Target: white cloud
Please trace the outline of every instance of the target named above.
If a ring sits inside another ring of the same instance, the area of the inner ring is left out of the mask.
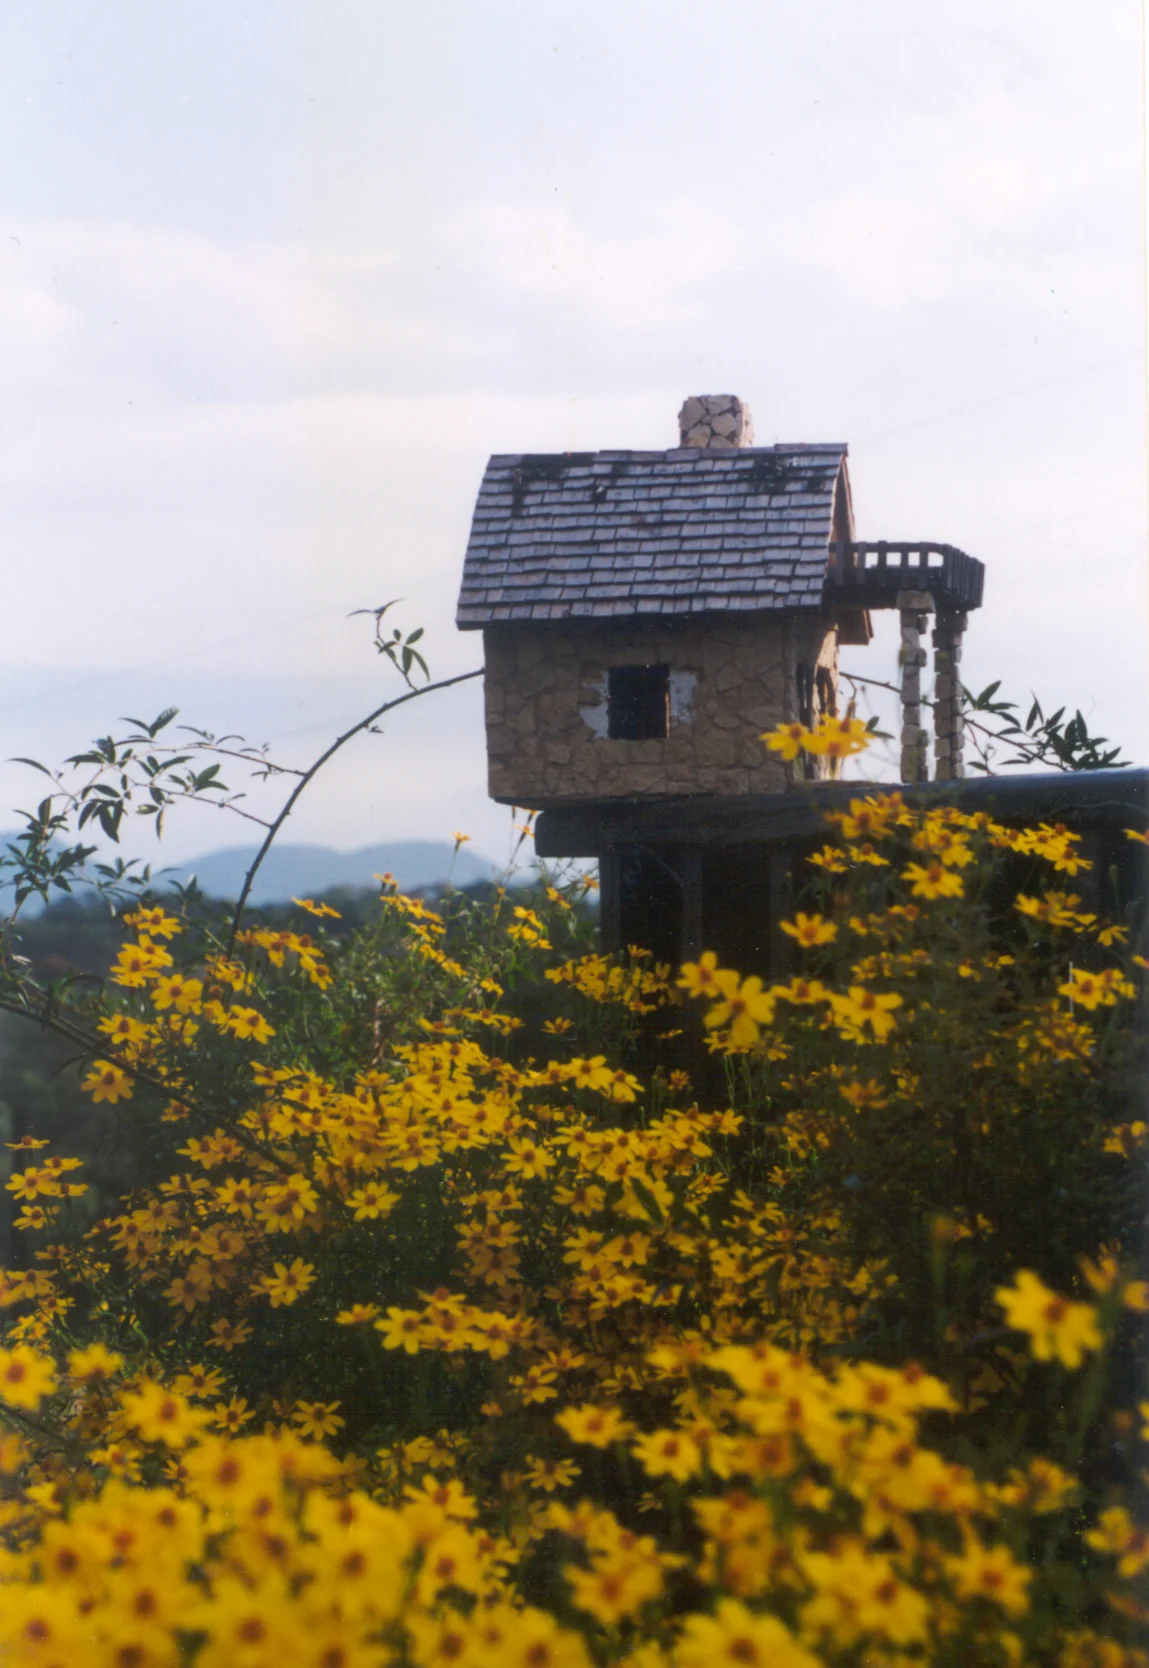
[[[473,205],[453,220],[445,230],[446,243],[495,285],[548,304],[559,318],[570,310],[595,324],[613,329],[654,330],[696,322],[711,313],[717,285],[747,263],[728,215],[696,199],[681,197],[649,203],[639,215],[637,229],[624,233],[595,227],[566,207],[493,200]]]
[[[330,248],[292,240],[229,245],[192,231],[120,222],[59,221],[12,224],[0,246],[0,343],[17,351],[6,359],[8,396],[38,406],[66,389],[72,404],[89,408],[149,398],[187,400],[292,392],[302,386],[355,387],[380,374],[388,355],[421,356],[426,364],[469,362],[482,342],[459,318],[432,315],[392,249]]]

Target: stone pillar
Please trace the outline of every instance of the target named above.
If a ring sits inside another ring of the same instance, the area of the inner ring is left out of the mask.
[[[960,672],[961,648],[967,617],[964,613],[939,614],[932,639],[934,647],[934,692],[935,776],[938,781],[964,778],[963,746],[964,742]]]
[[[753,423],[749,409],[736,395],[696,395],[687,398],[679,413],[680,446],[685,447],[727,449],[753,446],[754,439]]]
[[[922,645],[922,637],[934,608],[933,597],[929,592],[903,591],[898,593],[896,601],[900,616],[901,638],[900,648],[902,725],[901,732],[901,780],[907,784],[928,781],[928,733],[922,726],[921,691],[921,672],[926,662],[926,652]]]

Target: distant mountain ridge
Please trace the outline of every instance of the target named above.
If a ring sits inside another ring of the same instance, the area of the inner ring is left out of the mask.
[[[348,852],[316,844],[275,844],[259,869],[250,899],[255,905],[284,902],[293,897],[315,897],[335,887],[371,887],[379,874],[392,873],[400,889],[409,891],[450,881],[459,887],[493,879],[495,864],[464,846],[456,852],[451,843],[436,841],[400,841],[367,846]],[[227,848],[172,866],[171,871],[155,876],[160,889],[176,881],[186,883],[193,875],[202,891],[212,898],[235,899],[259,847],[253,845]]]

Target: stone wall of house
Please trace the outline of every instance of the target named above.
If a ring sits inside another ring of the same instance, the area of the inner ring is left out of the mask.
[[[535,809],[562,802],[647,795],[772,793],[788,786],[788,771],[758,738],[765,729],[798,716],[796,668],[826,666],[837,682],[837,634],[822,621],[780,614],[642,623],[589,621],[491,626],[484,632],[489,791],[495,800]],[[665,740],[614,740],[607,738],[607,668],[627,664],[667,664],[670,669],[670,726]]]

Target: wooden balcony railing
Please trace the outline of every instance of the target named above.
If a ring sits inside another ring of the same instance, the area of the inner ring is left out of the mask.
[[[857,542],[835,541],[829,545],[829,565],[826,588],[828,596],[864,608],[894,608],[900,591],[930,591],[937,607],[961,613],[978,608],[983,601],[984,564],[952,545],[924,542]]]

